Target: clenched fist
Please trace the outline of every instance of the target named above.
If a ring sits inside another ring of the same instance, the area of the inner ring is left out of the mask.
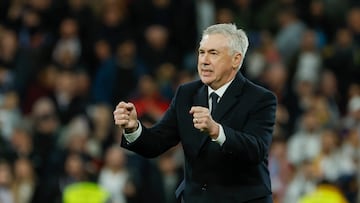
[[[137,114],[135,107],[132,103],[120,102],[116,107],[116,108],[113,113],[114,115],[115,124],[119,126],[120,128],[124,129],[126,133],[131,133],[137,130],[138,127]]]
[[[218,137],[219,133],[219,124],[213,120],[213,119],[208,108],[203,107],[199,106],[193,106],[190,111],[189,113],[193,115],[193,119],[194,127],[200,130],[200,131],[208,133],[208,134],[212,139],[216,139]]]

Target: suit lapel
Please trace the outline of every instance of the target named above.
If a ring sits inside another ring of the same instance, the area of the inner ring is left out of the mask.
[[[204,85],[198,90],[197,94],[194,95],[193,105],[195,106],[199,106],[208,107],[208,90],[206,85]]]
[[[234,80],[227,89],[217,105],[217,107],[213,113],[213,119],[218,122],[222,119],[225,114],[231,110],[234,105],[238,102],[239,97],[242,92],[242,89],[245,82],[245,78],[243,77],[241,73],[238,73]]]
[[[208,108],[208,89],[206,85],[203,85],[194,96],[193,101],[193,106],[200,106]],[[193,143],[195,146],[195,148],[194,148],[196,156],[197,156],[207,138],[209,138],[210,137],[201,132],[197,129],[193,128],[195,131],[196,136],[193,139]]]

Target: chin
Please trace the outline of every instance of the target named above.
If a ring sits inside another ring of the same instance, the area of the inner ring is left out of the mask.
[[[203,83],[205,84],[209,84],[211,81],[212,80],[208,80],[210,79],[203,76],[200,77],[200,78]]]

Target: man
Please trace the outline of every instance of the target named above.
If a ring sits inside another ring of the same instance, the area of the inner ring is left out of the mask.
[[[137,119],[136,110],[133,104],[124,102],[119,103],[114,112],[115,123],[125,130],[121,146],[147,157],[156,157],[177,144],[181,141],[185,156],[185,178],[176,191],[176,196],[181,196],[183,201],[187,203],[226,203],[231,202],[264,203],[272,202],[269,173],[267,168],[269,147],[270,147],[275,116],[276,102],[275,96],[267,90],[252,83],[241,75],[239,70],[243,62],[248,45],[248,40],[244,31],[231,24],[217,24],[209,27],[204,31],[199,49],[198,64],[198,72],[201,80],[182,85],[178,89],[169,108],[161,120],[151,128],[145,128]],[[213,96],[213,91],[218,96]]]

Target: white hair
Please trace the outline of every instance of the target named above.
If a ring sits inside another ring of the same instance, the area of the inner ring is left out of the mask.
[[[212,25],[207,28],[203,31],[202,37],[202,41],[203,40],[205,36],[213,34],[220,34],[224,36],[228,39],[228,45],[230,50],[230,54],[232,55],[236,53],[240,53],[242,58],[240,63],[239,68],[241,67],[245,57],[249,44],[248,38],[244,30],[240,29],[237,29],[236,24],[232,24],[228,23],[230,24],[218,24]]]

